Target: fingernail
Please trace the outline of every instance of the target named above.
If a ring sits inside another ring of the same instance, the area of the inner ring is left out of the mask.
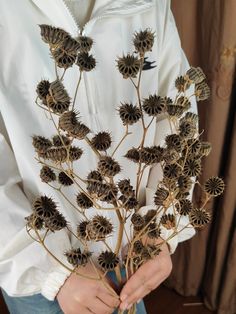
[[[140,299],[136,302],[139,303],[140,303],[142,299]]]
[[[127,295],[122,295],[120,298],[122,302],[127,298]]]

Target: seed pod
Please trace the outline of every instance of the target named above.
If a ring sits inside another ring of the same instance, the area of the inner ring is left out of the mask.
[[[140,60],[136,57],[133,55],[127,54],[127,55],[117,59],[117,66],[119,71],[123,76],[124,79],[131,78],[136,78],[137,75],[140,69]]]

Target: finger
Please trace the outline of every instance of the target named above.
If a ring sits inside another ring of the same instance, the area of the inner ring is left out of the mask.
[[[119,298],[114,297],[107,293],[99,292],[101,293],[98,293],[97,297],[108,306],[113,309],[118,307],[120,303],[120,302]]]
[[[165,277],[160,273],[158,273],[158,274],[149,280],[147,281],[139,288],[130,295],[120,304],[120,308],[124,310],[125,309],[130,308],[128,307],[135,303],[141,299],[142,299],[147,295],[153,290],[155,289],[164,281]]]
[[[97,298],[93,298],[88,306],[87,306],[92,313],[97,314],[112,313],[112,309],[104,303],[98,298],[96,297]]]

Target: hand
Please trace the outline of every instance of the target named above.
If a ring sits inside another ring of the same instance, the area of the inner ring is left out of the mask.
[[[133,304],[138,302],[142,299],[153,290],[157,288],[170,274],[172,269],[172,263],[168,247],[165,243],[161,248],[161,253],[153,259],[148,261],[139,268],[130,278],[126,283],[121,292],[120,297],[121,301],[120,308],[122,310],[129,309]]]
[[[62,310],[66,314],[79,314],[77,313],[89,314],[93,313],[98,314],[106,314],[113,313],[115,309],[120,305],[119,296],[116,295],[115,291],[109,291],[104,285],[101,281],[90,279],[88,279],[72,273],[68,278],[60,289],[57,295],[57,299]],[[97,274],[92,264],[88,264],[84,267],[80,267],[78,271],[80,273],[92,277],[97,277]]]

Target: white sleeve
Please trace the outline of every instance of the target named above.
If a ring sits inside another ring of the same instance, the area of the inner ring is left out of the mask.
[[[165,0],[164,4],[165,8],[164,33],[161,39],[158,60],[158,68],[159,74],[158,91],[159,95],[172,97],[176,95],[177,90],[175,88],[175,79],[179,76],[185,74],[190,67],[186,57],[182,49],[174,18],[170,8],[170,1]],[[160,165],[158,164],[150,169],[148,181],[146,187],[146,210],[149,208],[153,208],[154,204],[153,199],[158,181],[162,180],[162,171]],[[157,121],[156,124],[155,141],[155,145],[163,145],[166,135],[170,134],[170,129],[168,120],[163,117]],[[186,240],[192,237],[195,233],[194,228],[187,228],[167,242],[170,245],[171,253],[174,253],[178,243]],[[178,229],[179,230],[189,222],[188,217],[182,215]],[[192,106],[190,111],[197,113],[196,99],[192,97],[191,102]],[[163,227],[162,235],[165,239],[172,233]],[[194,92],[193,85],[186,93],[186,95],[192,95]],[[169,208],[168,213],[174,210]],[[192,197],[192,190],[190,193],[190,197]]]
[[[46,252],[42,246],[30,238],[25,229],[25,217],[32,213],[31,205],[21,187],[21,177],[18,170],[14,154],[6,140],[7,136],[3,136],[6,132],[2,118],[0,120],[0,214],[0,286],[11,296],[25,296],[41,292],[48,300],[53,300],[59,289],[69,274],[69,272],[52,259]],[[70,247],[69,237],[64,230],[51,234],[47,237],[47,244],[53,251],[58,258],[63,259],[63,252]]]

